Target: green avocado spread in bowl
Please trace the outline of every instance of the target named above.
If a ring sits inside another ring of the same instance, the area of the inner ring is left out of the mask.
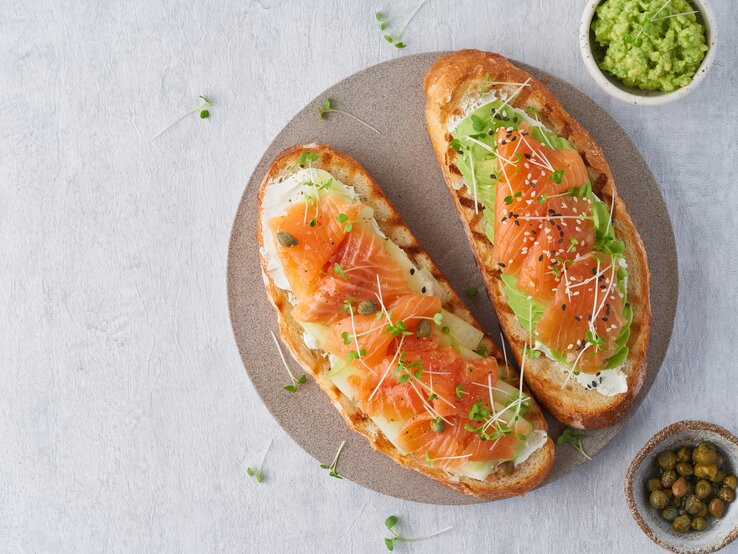
[[[708,50],[706,31],[701,12],[688,0],[604,0],[597,7],[591,22],[592,52],[599,68],[626,86],[646,91],[671,92],[686,86],[691,82],[703,61]]]

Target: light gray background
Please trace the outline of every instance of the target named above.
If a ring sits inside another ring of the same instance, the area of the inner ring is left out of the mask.
[[[680,418],[703,418],[736,430],[738,423],[733,346],[738,331],[735,257],[738,90],[738,9],[731,1],[713,2],[722,31],[716,63],[703,85],[687,99],[662,108],[641,109],[614,103],[598,91],[578,55],[577,32],[583,1],[430,1],[404,35],[409,48],[399,52],[381,40],[372,13],[383,5],[361,1],[163,3],[1,2],[0,9],[0,315],[0,552],[262,551],[382,552],[383,518],[396,513],[409,534],[429,532],[452,523],[456,529],[427,543],[398,546],[397,550],[424,552],[657,552],[631,519],[622,496],[622,478],[630,459],[653,432]],[[465,47],[496,50],[568,80],[612,113],[643,152],[662,188],[674,225],[680,261],[681,293],[671,348],[651,392],[619,438],[578,471],[525,498],[475,506],[439,507],[402,502],[329,477],[280,430],[261,404],[246,377],[231,332],[225,293],[226,249],[232,221],[244,185],[265,147],[293,114],[322,89],[364,67],[402,54]],[[152,143],[155,134],[191,106],[198,93],[214,99],[211,120],[186,119]],[[267,482],[259,486],[244,474],[272,436],[275,442],[267,458]],[[412,4],[397,1],[396,14]]]

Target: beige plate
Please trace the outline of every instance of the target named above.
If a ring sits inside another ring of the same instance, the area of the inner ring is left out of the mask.
[[[425,131],[422,78],[440,53],[429,53],[392,60],[361,71],[332,86],[296,115],[278,135],[258,164],[244,192],[233,227],[228,258],[228,298],[233,330],[245,368],[260,397],[277,421],[300,446],[323,463],[330,462],[341,440],[347,440],[338,468],[344,477],[374,490],[403,499],[436,504],[466,504],[480,501],[453,491],[416,472],[402,468],[383,455],[373,451],[365,438],[349,430],[326,396],[310,378],[295,395],[281,389],[289,381],[268,331],[276,329],[275,315],[266,298],[260,273],[255,235],[257,220],[257,189],[271,161],[283,149],[298,143],[324,142],[356,158],[370,172],[455,288],[461,292],[472,286],[482,288],[482,281]],[[527,65],[517,65],[545,80],[570,113],[588,129],[603,148],[613,172],[619,190],[644,241],[651,268],[653,323],[646,381],[631,413],[647,393],[663,360],[671,335],[678,290],[677,259],[671,224],[661,194],[643,158],[623,130],[604,110],[570,85]],[[485,294],[467,302],[472,312],[493,336],[499,336],[498,322]],[[572,447],[557,448],[557,461],[547,481],[552,482],[585,461]],[[380,136],[342,114],[331,114],[321,121],[315,109],[320,100],[330,97],[336,106],[350,111],[382,131]],[[583,445],[590,454],[596,453],[621,430],[625,420],[607,429],[588,433]],[[551,421],[551,435],[557,437],[562,426]]]

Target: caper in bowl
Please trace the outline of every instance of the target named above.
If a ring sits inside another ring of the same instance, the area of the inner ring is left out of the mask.
[[[694,421],[683,421],[671,425],[654,435],[638,453],[628,469],[625,485],[626,499],[635,521],[649,538],[664,548],[681,554],[714,552],[738,537],[738,507],[734,507],[736,493],[738,462],[738,438],[723,428],[706,422]]]

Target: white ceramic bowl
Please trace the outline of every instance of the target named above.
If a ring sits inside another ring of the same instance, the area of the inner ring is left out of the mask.
[[[653,436],[638,453],[628,469],[625,480],[625,494],[629,509],[637,524],[650,539],[663,548],[678,554],[706,554],[714,552],[724,547],[738,537],[738,500],[728,505],[723,518],[716,520],[709,518],[709,527],[705,531],[680,534],[671,529],[671,524],[664,520],[657,511],[650,506],[645,484],[647,480],[656,470],[658,453],[684,445],[693,447],[703,440],[711,441],[721,450],[725,457],[729,470],[738,471],[738,438],[722,427],[702,421],[680,421],[666,427]]]
[[[717,30],[717,22],[707,0],[689,0],[699,10],[706,30],[706,41],[708,50],[701,64],[690,83],[672,92],[646,91],[624,85],[613,77],[605,73],[599,68],[593,54],[591,43],[594,39],[590,29],[595,10],[602,0],[589,0],[584,10],[580,26],[579,41],[581,54],[586,68],[595,81],[607,94],[625,103],[643,106],[659,106],[682,98],[694,90],[703,80],[714,60],[716,52]]]

